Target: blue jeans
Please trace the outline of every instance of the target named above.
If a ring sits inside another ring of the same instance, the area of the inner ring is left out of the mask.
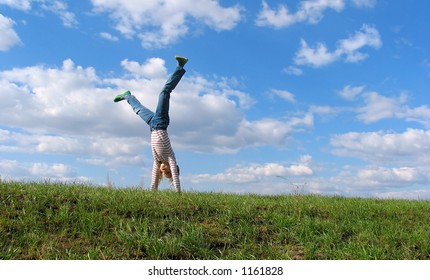
[[[151,131],[156,130],[166,130],[170,122],[169,113],[169,108],[170,94],[175,88],[179,82],[186,71],[182,67],[178,66],[166,82],[161,92],[160,93],[157,107],[155,113],[150,110],[141,104],[137,98],[133,95],[128,97],[127,101],[131,106],[135,113],[141,117],[150,127]]]

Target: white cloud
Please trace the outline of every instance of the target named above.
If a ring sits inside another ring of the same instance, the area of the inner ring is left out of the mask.
[[[303,70],[295,66],[291,65],[282,70],[284,71],[282,72],[284,72],[291,75],[300,76],[303,74]]]
[[[358,179],[362,182],[366,182],[369,184],[377,182],[377,184],[381,184],[389,186],[397,185],[406,183],[407,184],[424,182],[428,182],[429,176],[428,170],[421,170],[421,172],[418,168],[408,167],[393,168],[379,167],[373,167],[375,168],[370,168],[359,170],[357,174]]]
[[[392,167],[370,166],[359,167],[345,166],[338,174],[326,177],[318,176],[323,169],[327,168],[327,164],[312,164],[303,162],[302,158],[313,159],[308,155],[302,157],[296,164],[286,165],[278,163],[271,163],[240,165],[230,168],[221,173],[195,175],[186,179],[197,185],[203,182],[209,191],[218,191],[240,193],[275,194],[291,193],[308,194],[335,195],[351,197],[370,197],[412,199],[430,199],[430,192],[428,188],[430,184],[430,166],[414,167]],[[218,189],[221,184],[222,188]]]
[[[323,16],[323,12],[327,9],[332,9],[338,12],[342,11],[344,7],[344,0],[312,0],[308,1],[304,1],[300,2],[299,6],[299,10],[297,11],[296,16],[300,21],[306,21],[310,23],[317,23],[321,20]]]
[[[31,9],[31,6],[32,2],[35,2],[35,0],[0,0],[0,4],[9,6],[16,9],[27,11]]]
[[[31,166],[30,170],[31,174],[35,176],[52,177],[56,177],[63,178],[71,174],[72,172],[70,167],[60,163],[58,163],[51,165],[50,166],[44,163],[36,163]]]
[[[310,176],[314,174],[311,166],[312,162],[312,157],[309,155],[305,155],[300,158],[296,164],[286,165],[279,163],[251,164],[245,166],[239,165],[228,169],[221,173],[215,174],[206,174],[194,175],[192,179],[194,183],[199,183],[203,181],[208,182],[219,182],[228,184],[235,183],[237,184],[262,183],[266,181],[273,182],[276,177],[284,178],[294,176]]]
[[[23,175],[21,174],[26,174],[27,177],[30,173],[28,169],[29,168],[24,168],[15,160],[1,160],[0,163],[1,179],[10,179],[14,178],[16,174]]]
[[[366,58],[367,54],[359,52],[360,49],[364,47],[371,47],[375,49],[379,49],[382,45],[382,41],[378,30],[371,26],[364,24],[362,28],[353,35],[346,39],[339,41],[338,46],[337,52],[346,55],[345,61],[350,62],[355,62],[360,61]]]
[[[330,64],[338,59],[340,55],[339,52],[330,52],[324,44],[318,43],[316,47],[313,48],[308,46],[308,45],[304,39],[301,39],[301,46],[299,50],[296,54],[294,59],[294,63],[298,65],[310,65],[314,67],[319,67],[324,66]]]
[[[78,157],[83,161],[101,163],[106,166],[116,166],[119,162],[122,165],[134,165],[143,161],[141,153],[142,149],[149,146],[149,139],[138,137],[113,137],[115,136],[106,137],[83,135],[51,135],[35,133],[22,133],[11,130],[0,130],[0,152],[16,152],[32,154],[36,153],[46,155],[68,155]]]
[[[232,30],[242,19],[242,7],[238,5],[227,7],[221,6],[218,1],[208,0],[197,1],[187,0],[172,0],[164,1],[158,0],[148,1],[144,4],[131,0],[91,0],[95,13],[107,12],[115,23],[115,28],[125,36],[130,38],[137,37],[141,39],[142,44],[145,48],[164,47],[179,40],[190,31],[190,22],[195,21],[199,22],[217,31]]]
[[[313,126],[313,115],[309,114],[302,115],[304,116],[286,118],[285,120],[269,119],[264,119],[251,122],[248,121],[242,122],[239,128],[237,137],[235,137],[234,141],[239,141],[242,145],[237,146],[237,149],[243,145],[246,146],[254,146],[271,145],[280,146],[285,145],[286,139],[293,131],[304,127],[309,128]],[[234,146],[234,142],[230,144]]]
[[[316,24],[321,21],[324,16],[324,13],[328,10],[333,10],[337,12],[341,12],[345,8],[346,2],[345,0],[304,0],[299,2],[296,13],[291,12],[287,5],[279,4],[277,8],[271,8],[268,3],[264,0],[262,2],[262,8],[257,17],[254,23],[258,26],[265,26],[278,29],[288,27],[294,24],[304,22],[312,24]],[[364,7],[371,8],[376,5],[377,0],[352,0],[352,4],[357,7]]]
[[[114,93],[112,89],[94,87],[101,81],[92,67],[85,69],[79,66],[77,68],[71,60],[65,60],[61,68],[46,68],[42,66],[37,66],[22,68],[16,68],[12,70],[0,72],[0,86],[3,92],[0,94],[6,99],[0,106],[3,123],[35,131],[41,130],[53,133],[76,133],[89,134],[96,133],[101,130],[99,118],[104,115],[105,109],[110,100],[108,95]],[[26,114],[18,113],[25,108]]]
[[[99,33],[99,35],[100,37],[109,41],[115,42],[119,41],[119,38],[109,33],[106,32],[103,32]]]
[[[262,3],[263,7],[256,20],[256,26],[269,26],[277,28],[282,28],[294,24],[296,21],[295,17],[289,11],[287,7],[283,5],[279,5],[278,10],[271,9],[267,3],[263,0]]]
[[[318,120],[321,121],[326,121],[348,110],[346,108],[329,106],[325,106],[311,105],[309,108],[309,112],[312,114],[317,114],[318,116]]]
[[[370,132],[353,132],[332,136],[330,140],[333,154],[342,157],[350,157],[360,159],[372,165],[364,167],[345,167],[344,171],[330,179],[330,182],[345,194],[359,196],[372,196],[388,198],[405,198],[418,199],[418,192],[423,197],[429,198],[427,189],[430,184],[430,161],[427,156],[430,151],[430,132],[426,130],[409,128],[403,132],[384,131]],[[395,97],[389,97],[383,96],[376,92],[364,92],[364,86],[356,87],[346,86],[340,94],[347,99],[353,99],[359,95],[364,101],[365,105],[360,107],[356,110],[358,119],[366,123],[371,123],[386,119],[394,118],[418,122],[428,126],[430,118],[429,109],[426,105],[411,109],[407,104],[408,96],[403,93]],[[402,197],[405,189],[411,190],[410,194]],[[318,184],[315,184],[317,190]]]
[[[282,147],[288,143],[288,139],[293,132],[305,128],[313,127],[313,116],[309,114],[303,116],[286,118],[285,120],[279,120],[270,118],[252,121],[245,120],[238,112],[225,110],[226,107],[213,108],[206,106],[202,107],[207,110],[201,113],[217,118],[212,118],[212,123],[205,119],[200,120],[197,118],[189,121],[189,125],[200,128],[198,132],[192,130],[177,132],[176,136],[176,145],[187,150],[203,152],[226,153],[237,153],[242,149],[248,147],[268,146],[270,145]],[[216,103],[210,102],[214,106]],[[200,110],[195,112],[200,113]]]
[[[347,100],[355,100],[355,99],[358,95],[362,93],[365,88],[365,86],[359,86],[353,87],[349,85],[347,86],[345,86],[339,93],[339,95],[343,98]]]
[[[328,9],[332,9],[338,12],[344,9],[344,0],[317,0],[301,1],[298,6],[296,13],[291,13],[286,5],[280,4],[277,9],[273,9],[263,0],[262,3],[263,7],[257,17],[256,22],[256,26],[267,26],[277,28],[283,28],[299,22],[306,22],[314,24],[319,22],[323,17],[323,13]]]
[[[143,104],[149,108],[155,109],[159,92],[168,76],[164,60],[157,58],[151,58],[143,63],[127,60],[120,62],[126,72],[123,77],[100,78],[93,67],[84,68],[76,65],[69,59],[64,61],[61,67],[34,66],[9,70],[0,72],[0,98],[5,101],[0,104],[0,116],[2,128],[0,132],[0,151],[60,155],[74,155],[84,162],[113,166],[117,164],[135,164],[142,161],[141,153],[149,144],[149,128],[131,109],[127,102],[113,103],[113,96],[128,89],[140,99]],[[246,147],[272,145],[285,146],[291,134],[295,131],[312,127],[313,119],[312,114],[307,114],[285,117],[280,120],[269,118],[265,119],[247,120],[243,111],[248,109],[255,102],[248,94],[234,88],[234,80],[222,78],[210,80],[200,76],[187,73],[172,95],[170,112],[171,120],[169,131],[174,149],[198,152],[235,153]]]
[[[358,113],[357,118],[365,123],[373,123],[385,119],[395,118],[413,122],[417,122],[425,126],[430,126],[430,109],[426,104],[415,108],[410,108],[406,103],[408,99],[408,94],[402,93],[397,97],[389,97],[383,96],[376,92],[367,92],[362,94],[365,104],[356,110]]]
[[[302,178],[302,180],[292,180],[292,177],[287,183],[293,187],[299,187],[303,193],[308,193],[326,195],[334,195],[350,197],[363,197],[405,199],[430,199],[430,193],[429,189],[430,181],[430,165],[420,166],[404,166],[386,167],[379,165],[357,166],[346,165],[335,174],[330,176],[318,176],[326,170],[332,167],[327,167],[327,163],[315,163],[314,170],[318,171],[315,175]],[[273,181],[274,189],[283,189]]]
[[[89,178],[78,176],[71,166],[66,165],[62,163],[56,163],[50,164],[34,162],[19,162],[15,160],[0,160],[0,174],[2,180],[26,180],[35,181],[48,179],[50,180],[66,182],[68,181],[79,182],[90,182]]]
[[[153,78],[154,79],[158,78],[164,79],[167,75],[167,70],[165,67],[165,61],[160,58],[149,58],[145,64],[141,64],[135,61],[130,61],[126,59],[121,62],[121,64],[125,70],[126,70],[137,77],[149,78],[149,79]]]
[[[366,7],[371,8],[375,6],[377,2],[377,0],[352,0],[353,4],[359,7]]]
[[[375,122],[380,120],[394,117],[398,114],[400,109],[406,101],[406,96],[402,95],[396,98],[392,98],[383,96],[375,92],[368,92],[363,95],[366,105],[358,109],[359,114],[358,114],[357,118],[362,121],[366,123],[370,123]]]
[[[404,118],[408,121],[418,122],[418,123],[422,124],[427,127],[429,127],[430,125],[430,109],[427,105],[423,105],[415,108],[404,107],[402,113],[398,116]]]
[[[59,0],[46,0],[42,1],[38,0],[0,0],[0,4],[6,5],[12,8],[28,12],[30,11],[37,10],[37,6],[44,11],[52,12],[54,14],[58,16],[63,23],[64,26],[69,27],[74,27],[78,25],[75,14],[69,11],[68,10],[68,6],[66,2]]]
[[[63,23],[64,26],[69,27],[74,27],[78,25],[78,21],[76,19],[75,14],[69,11],[68,10],[68,6],[65,2],[57,0],[53,0],[55,1],[43,1],[41,4],[42,9],[49,11],[53,13],[59,17]]]
[[[380,192],[382,193],[377,192],[373,194],[375,197],[385,199],[397,199],[418,200],[430,200],[430,189],[417,189],[419,190],[413,189],[415,190],[400,191],[396,191]]]
[[[0,33],[2,34],[0,37],[0,51],[7,51],[11,49],[13,47],[22,43],[18,35],[14,29],[13,30],[13,26],[15,23],[13,20],[0,14]]]
[[[297,65],[307,65],[318,68],[319,67],[325,66],[343,58],[347,62],[357,62],[363,60],[367,57],[367,54],[359,51],[361,49],[365,47],[371,47],[378,50],[382,45],[382,42],[378,30],[368,25],[363,25],[360,30],[348,38],[340,40],[337,47],[334,51],[330,51],[324,43],[319,43],[314,47],[310,47],[304,39],[301,40],[301,46],[295,55],[294,62]]]
[[[286,90],[281,90],[273,89],[272,88],[271,93],[289,102],[294,103],[296,102],[294,94]]]
[[[363,132],[365,133],[351,132],[333,136],[330,141],[334,153],[339,156],[350,157],[356,157],[373,163],[392,164],[396,163],[406,165],[430,164],[430,161],[427,156],[430,152],[430,131],[415,129],[408,129],[402,133],[385,132],[381,131],[377,132]]]

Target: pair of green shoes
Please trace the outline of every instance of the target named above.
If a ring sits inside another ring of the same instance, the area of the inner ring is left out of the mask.
[[[131,92],[129,91],[127,91],[123,93],[118,95],[114,98],[114,102],[118,102],[126,99],[128,95],[131,95]],[[182,67],[187,63],[188,59],[188,58],[180,56],[175,56],[175,58],[178,62],[178,65]]]

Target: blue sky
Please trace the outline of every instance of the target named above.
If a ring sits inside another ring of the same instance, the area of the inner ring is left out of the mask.
[[[174,54],[189,56],[186,75],[172,94],[169,133],[181,170],[181,180],[184,191],[200,191],[269,194],[301,193],[386,198],[430,199],[430,81],[429,0],[305,0],[301,1],[127,0],[0,0],[0,175],[2,180],[41,180],[80,181],[98,185],[111,183],[118,187],[149,187],[152,162],[149,127],[124,103],[113,103],[113,96],[129,89],[148,107],[155,108],[159,91],[175,66]],[[170,187],[163,181],[161,189]]]

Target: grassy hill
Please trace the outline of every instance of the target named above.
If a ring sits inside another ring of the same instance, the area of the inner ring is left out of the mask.
[[[0,181],[0,259],[212,259],[363,259],[430,259],[430,201],[381,200],[312,196],[268,196],[186,192],[181,194],[165,191],[155,193],[138,189],[112,189],[78,185],[8,182]]]

